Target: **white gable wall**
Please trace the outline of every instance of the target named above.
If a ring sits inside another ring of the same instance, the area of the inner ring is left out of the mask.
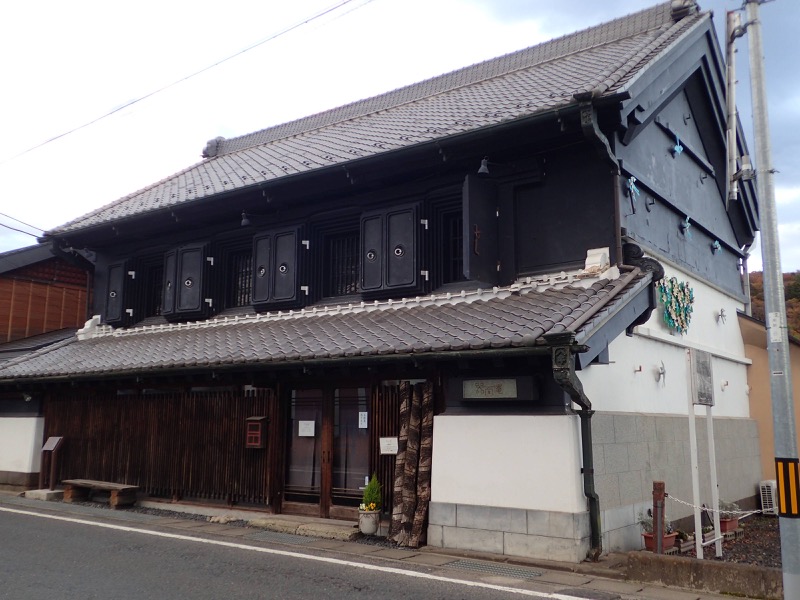
[[[712,353],[715,404],[713,414],[720,417],[749,417],[747,366],[750,362],[744,355],[744,345],[735,312],[744,306],[736,299],[673,268],[667,267],[667,277],[675,276],[679,281],[689,282],[694,291],[694,308],[687,333],[683,335],[670,331],[663,320],[663,308],[660,303],[647,323],[636,328],[633,337],[620,336],[609,345],[609,365],[593,365],[577,373],[595,410],[654,414],[688,415],[689,373],[686,357],[686,347]],[[656,380],[662,361],[667,377]],[[705,407],[698,407],[696,413],[705,415]],[[725,311],[725,319],[717,319],[721,309]]]

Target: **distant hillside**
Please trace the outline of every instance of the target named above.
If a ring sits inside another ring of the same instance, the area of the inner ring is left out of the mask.
[[[784,273],[783,277],[788,329],[791,336],[800,338],[800,271],[793,273]],[[764,294],[763,289],[763,271],[749,273],[751,290],[752,316],[765,322]]]

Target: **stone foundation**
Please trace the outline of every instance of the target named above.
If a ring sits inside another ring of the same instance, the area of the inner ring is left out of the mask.
[[[430,502],[427,546],[476,551],[505,555],[578,563],[585,559],[590,545],[589,512],[568,513],[434,502]]]

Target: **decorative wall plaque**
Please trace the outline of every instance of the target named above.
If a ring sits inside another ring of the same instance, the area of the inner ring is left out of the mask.
[[[657,288],[659,299],[663,306],[663,318],[665,323],[670,329],[682,334],[687,333],[693,310],[694,297],[693,290],[687,282],[680,282],[674,277],[661,279],[658,283]]]

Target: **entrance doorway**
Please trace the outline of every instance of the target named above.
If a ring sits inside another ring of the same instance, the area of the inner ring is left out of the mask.
[[[286,465],[282,512],[337,518],[356,518],[363,488],[369,476],[370,462],[368,405],[369,389],[365,387],[292,389],[288,422]]]

